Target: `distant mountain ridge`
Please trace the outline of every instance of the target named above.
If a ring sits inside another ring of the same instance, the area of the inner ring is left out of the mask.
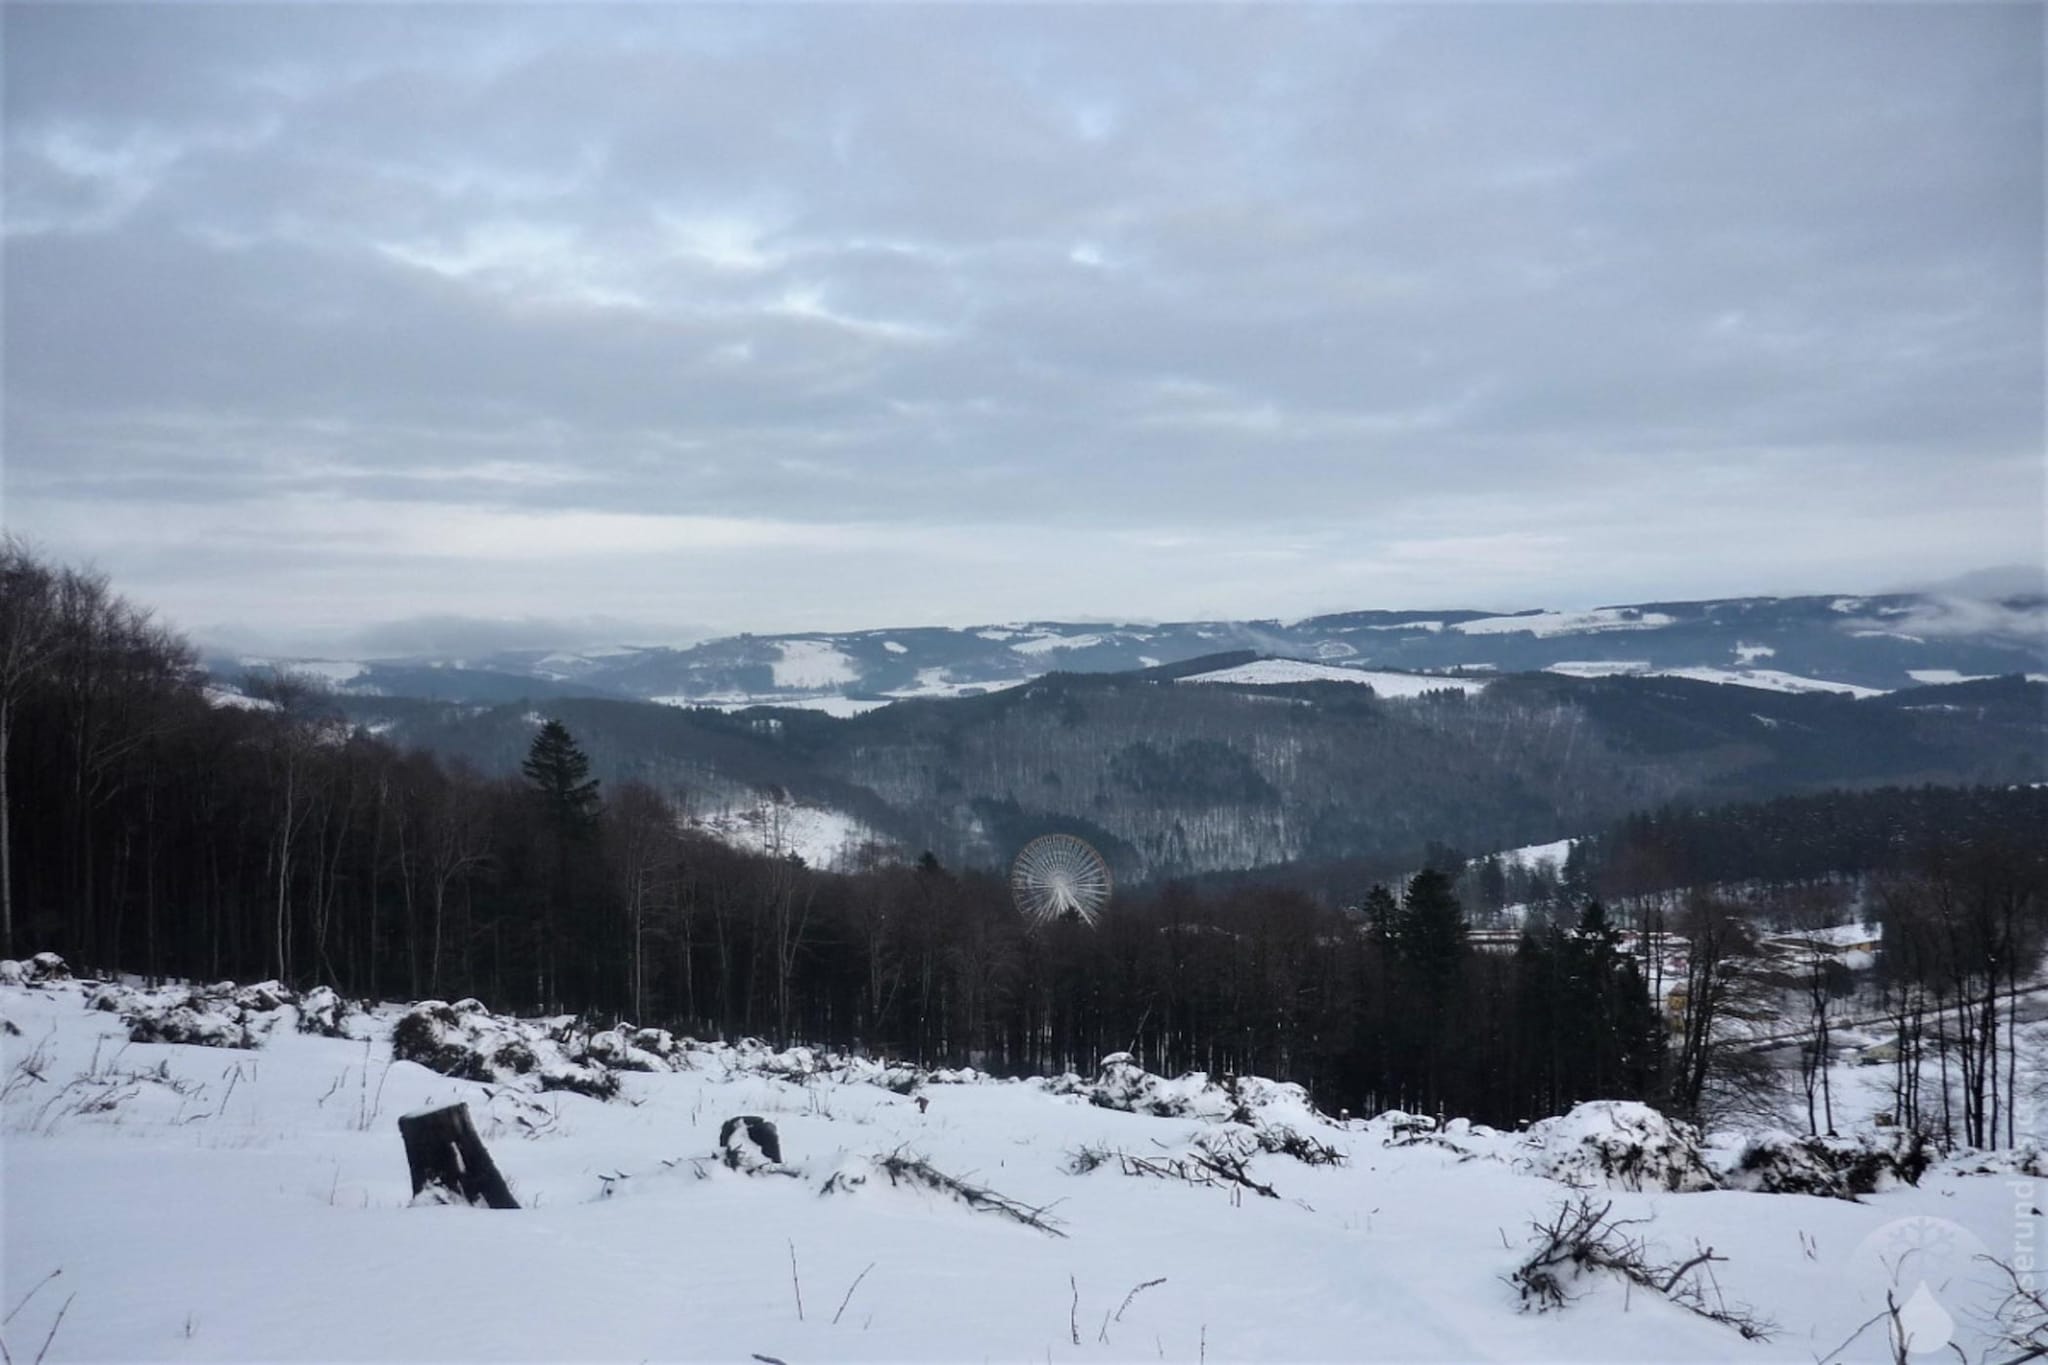
[[[1548,671],[1574,676],[1671,675],[1785,691],[1837,690],[1861,696],[1927,684],[2015,674],[2048,675],[2048,594],[1984,600],[1920,593],[1867,596],[1758,597],[1619,605],[1580,611],[1367,610],[1285,620],[1118,623],[1036,621],[986,625],[728,636],[680,648],[625,646],[591,651],[509,651],[473,657],[335,661],[215,658],[208,663],[219,677],[264,665],[312,672],[340,693],[496,703],[531,696],[605,697],[727,707],[795,704],[846,716],[899,699],[973,695],[1019,685],[1052,672],[1107,673],[1152,669],[1234,651],[1349,670],[1500,674]]]

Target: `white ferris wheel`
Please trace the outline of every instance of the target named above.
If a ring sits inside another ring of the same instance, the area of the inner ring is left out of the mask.
[[[1072,835],[1057,833],[1034,838],[1018,855],[1010,871],[1010,886],[1018,911],[1034,925],[1043,925],[1071,916],[1092,927],[1111,897],[1112,885],[1110,870],[1100,853],[1085,841]]]

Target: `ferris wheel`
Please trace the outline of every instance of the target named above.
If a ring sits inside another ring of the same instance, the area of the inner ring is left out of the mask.
[[[1046,924],[1071,915],[1092,926],[1111,897],[1112,883],[1110,871],[1100,853],[1088,843],[1072,835],[1056,833],[1033,839],[1018,855],[1010,871],[1010,885],[1017,910],[1032,924]]]

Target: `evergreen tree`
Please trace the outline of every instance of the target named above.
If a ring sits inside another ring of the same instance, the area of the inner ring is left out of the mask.
[[[522,771],[538,795],[552,824],[563,833],[586,831],[594,823],[600,804],[599,781],[590,777],[590,763],[564,724],[551,718],[544,723],[530,746]]]
[[[1413,876],[1406,889],[1397,920],[1397,946],[1403,960],[1426,991],[1442,991],[1455,979],[1465,946],[1466,927],[1462,907],[1454,892],[1451,875],[1431,867]]]
[[[1398,936],[1399,907],[1391,891],[1385,885],[1375,884],[1367,895],[1363,908],[1369,932],[1380,943],[1391,946]]]
[[[588,887],[594,878],[581,874],[595,856],[597,820],[601,805],[598,781],[589,776],[590,763],[565,726],[549,718],[534,739],[522,769],[541,808],[543,834],[553,854],[545,901],[536,924],[539,940],[534,944],[539,1002],[556,1008],[564,998],[564,975],[577,975],[584,999],[600,994],[590,950],[596,946],[586,933],[563,933],[573,923],[572,909],[579,887]]]

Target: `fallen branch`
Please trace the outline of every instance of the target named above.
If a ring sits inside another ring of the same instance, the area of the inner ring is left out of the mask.
[[[1264,1197],[1276,1199],[1280,1197],[1274,1188],[1255,1179],[1248,1172],[1246,1159],[1221,1152],[1209,1153],[1198,1152],[1190,1154],[1196,1164],[1224,1180],[1254,1191]]]
[[[907,1183],[938,1191],[960,1200],[976,1210],[995,1213],[1053,1236],[1064,1238],[1065,1234],[1047,1214],[1047,1209],[1030,1206],[989,1189],[939,1171],[922,1158],[907,1154],[900,1149],[875,1159],[875,1165],[889,1176],[892,1184]]]
[[[788,1243],[792,1281],[795,1298],[797,1315],[800,1323],[804,1320],[804,1315],[797,1259],[792,1238]]]
[[[1113,1322],[1120,1323],[1125,1312],[1130,1306],[1133,1300],[1143,1291],[1167,1282],[1165,1276],[1138,1283],[1131,1289],[1113,1315],[1106,1314],[1098,1339],[1100,1343],[1107,1344],[1107,1327]]]
[[[0,1322],[0,1326],[6,1326],[23,1309],[39,1290],[62,1273],[62,1266],[54,1269],[33,1287]]]
[[[1611,1218],[1612,1201],[1597,1204],[1586,1196],[1561,1204],[1549,1221],[1531,1224],[1537,1240],[1534,1251],[1509,1278],[1521,1295],[1524,1306],[1540,1313],[1569,1303],[1568,1282],[1590,1271],[1606,1271],[1653,1292],[1699,1316],[1734,1328],[1747,1340],[1768,1340],[1774,1325],[1741,1309],[1728,1307],[1717,1286],[1711,1300],[1697,1273],[1704,1270],[1710,1277],[1712,1264],[1725,1260],[1706,1246],[1681,1263],[1661,1264],[1646,1241],[1628,1230],[1648,1220]]]
[[[68,1310],[76,1296],[75,1292],[68,1297],[60,1308],[43,1343],[36,1355],[34,1365],[41,1365],[55,1337]]]
[[[874,1267],[875,1263],[871,1262],[855,1279],[849,1287],[832,1320],[832,1324],[836,1326],[839,1322],[855,1291],[866,1276]]]

